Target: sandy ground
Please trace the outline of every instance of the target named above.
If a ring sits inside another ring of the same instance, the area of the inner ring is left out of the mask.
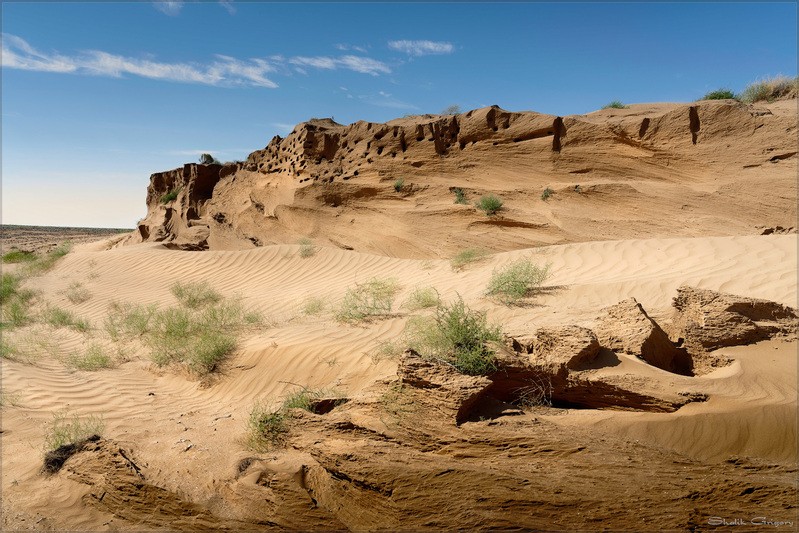
[[[41,291],[40,299],[70,310],[91,322],[87,334],[39,324],[4,334],[4,342],[35,347],[30,361],[2,360],[2,477],[4,530],[45,530],[186,529],[254,527],[253,522],[211,521],[188,524],[162,519],[160,526],[141,518],[153,509],[132,515],[88,505],[87,487],[74,472],[47,477],[40,474],[44,435],[53,413],[66,407],[75,414],[103,416],[106,437],[134,452],[150,483],[219,516],[237,516],[227,495],[236,482],[236,463],[251,455],[244,443],[248,413],[255,401],[275,401],[295,387],[334,388],[352,398],[396,374],[396,360],[374,361],[370,354],[381,342],[399,337],[410,314],[401,304],[415,287],[434,287],[446,301],[460,295],[470,306],[487,311],[508,335],[524,335],[543,325],[570,323],[590,326],[600,309],[633,295],[657,319],[668,322],[670,302],[678,286],[685,284],[797,305],[797,248],[795,235],[756,236],[608,241],[554,246],[497,254],[456,274],[445,260],[396,259],[323,246],[310,258],[302,258],[296,245],[269,246],[243,251],[183,252],[149,243],[110,249],[113,240],[76,246],[52,271],[28,281],[26,286]],[[581,438],[591,448],[597,438],[615,463],[633,445],[635,460],[665,465],[659,457],[668,457],[669,471],[661,474],[699,490],[703,483],[689,472],[723,470],[735,457],[756,464],[754,475],[781,485],[778,509],[750,497],[745,487],[736,505],[743,517],[755,517],[767,511],[770,519],[797,523],[795,501],[797,436],[796,419],[797,343],[777,339],[748,346],[721,349],[733,364],[698,377],[679,376],[651,367],[635,357],[619,355],[620,364],[603,371],[709,395],[708,402],[690,404],[671,414],[584,409],[545,409],[514,420],[538,420],[562,435],[559,443]],[[239,295],[246,305],[268,316],[268,325],[244,335],[234,355],[210,385],[180,371],[154,367],[141,347],[127,346],[124,360],[116,368],[90,372],[66,368],[62,359],[91,341],[106,342],[103,324],[111,301],[174,305],[170,287],[174,282],[206,281],[225,296]],[[376,276],[395,276],[402,286],[394,316],[362,325],[340,325],[326,312],[313,318],[300,312],[303,299],[317,295],[333,303],[341,299],[347,288]],[[525,255],[552,267],[551,290],[535,298],[529,307],[507,307],[483,296],[493,270]],[[607,509],[605,522],[581,524],[585,529],[608,527],[618,514],[617,529],[658,530],[657,523],[636,524],[632,515],[647,508],[646,497],[656,498],[656,484],[643,489],[636,495],[624,493],[615,500],[625,511]],[[712,504],[694,517],[689,499],[665,499],[656,512],[676,517],[670,524],[705,523],[714,516]],[[607,463],[607,473],[590,457],[592,487],[582,486],[588,503],[591,491],[613,491],[620,465]],[[92,294],[87,301],[73,305],[64,292],[74,282],[81,282]],[[581,486],[579,470],[557,473],[563,483]],[[371,529],[366,522],[338,518],[348,529]],[[484,478],[498,473],[486,459]],[[554,529],[569,530],[568,522],[558,520]],[[676,457],[687,462],[675,467]]]

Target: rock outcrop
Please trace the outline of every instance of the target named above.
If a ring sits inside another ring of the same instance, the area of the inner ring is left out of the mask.
[[[711,290],[682,286],[672,303],[676,311],[674,321],[674,336],[691,354],[699,354],[722,347],[749,344],[770,338],[776,335],[796,335],[798,323],[796,310],[775,302],[723,293]]]
[[[345,126],[328,119],[314,119],[297,125],[287,137],[275,136],[265,148],[252,152],[245,161],[222,166],[190,164],[178,169],[152,174],[147,194],[148,213],[128,242],[160,242],[183,249],[237,249],[297,241],[300,237],[312,237],[320,244],[400,256],[450,255],[457,241],[462,246],[480,246],[499,251],[563,242],[637,237],[662,231],[674,236],[675,226],[659,220],[681,219],[687,236],[697,233],[690,220],[701,220],[702,231],[741,233],[742,228],[795,226],[796,207],[779,195],[761,201],[736,185],[720,196],[707,195],[679,205],[673,198],[684,195],[685,182],[729,173],[718,161],[737,161],[750,170],[767,164],[770,182],[792,176],[794,158],[770,160],[762,154],[789,154],[792,148],[784,130],[795,126],[796,117],[773,116],[767,109],[726,101],[690,104],[642,104],[631,109],[563,117],[532,112],[508,112],[494,105],[456,115],[416,115],[381,123],[359,121]],[[649,214],[641,224],[605,217],[610,200],[622,211],[646,200]],[[504,198],[503,210],[489,218],[471,204],[488,192]],[[708,228],[708,220],[717,220],[717,212],[728,212],[731,200],[736,203],[735,216]],[[657,182],[659,187],[648,192],[629,182],[632,176],[635,183]],[[552,201],[529,202],[550,187]],[[454,204],[456,188],[466,197],[466,204]],[[437,224],[428,223],[434,212]],[[739,201],[728,197],[740,193]]]
[[[692,363],[690,357],[685,350],[675,346],[666,333],[646,312],[634,298],[629,298],[603,310],[596,326],[596,332],[602,346],[614,351],[627,353],[639,357],[651,365],[670,372],[691,375]]]

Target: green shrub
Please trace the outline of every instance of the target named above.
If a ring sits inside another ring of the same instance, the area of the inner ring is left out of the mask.
[[[476,205],[477,208],[485,212],[489,216],[493,215],[497,212],[502,208],[503,202],[500,198],[492,194],[488,195],[482,196]]]
[[[725,88],[721,88],[707,93],[701,100],[713,100],[734,99],[738,99],[734,92],[729,89]]]
[[[340,305],[335,313],[336,320],[343,322],[359,322],[374,317],[387,315],[391,312],[395,296],[399,289],[398,283],[394,278],[386,279],[374,278],[364,283],[358,284],[353,288],[348,289]]]
[[[31,317],[27,303],[17,298],[14,299],[3,304],[2,309],[2,328],[12,328],[24,326],[31,321]]]
[[[393,185],[395,192],[400,192],[403,190],[404,184],[404,179],[400,178],[395,181]]]
[[[425,288],[416,288],[413,290],[404,304],[405,307],[412,311],[422,309],[434,307],[438,306],[440,303],[440,299],[438,291],[430,286]]]
[[[544,201],[548,201],[549,198],[554,194],[554,190],[548,187],[542,192],[541,199]],[[579,192],[579,189],[574,189]]]
[[[84,287],[81,282],[75,282],[70,284],[66,292],[66,296],[69,301],[74,304],[78,304],[83,303],[87,301],[91,298],[91,294],[89,290]]]
[[[49,306],[44,310],[42,317],[45,323],[57,328],[66,327],[74,329],[81,332],[85,332],[90,329],[90,325],[86,320],[79,318],[70,311],[54,306]]]
[[[302,305],[302,310],[303,314],[311,316],[317,315],[323,312],[327,305],[327,302],[324,298],[311,296],[305,299]]]
[[[487,295],[497,297],[506,304],[512,304],[534,292],[548,278],[549,272],[548,266],[543,268],[536,265],[529,260],[524,258],[515,261],[500,269],[494,271],[488,285]]]
[[[287,434],[289,429],[287,421],[289,416],[282,407],[277,408],[266,406],[260,403],[256,403],[251,410],[248,422],[248,432],[247,445],[252,449],[256,451],[265,452],[280,446],[284,443]]]
[[[453,191],[456,197],[455,202],[457,204],[468,204],[468,200],[466,199],[465,192],[462,188],[454,188]]]
[[[219,302],[222,298],[220,294],[211,288],[207,282],[189,282],[185,283],[177,282],[169,288],[181,305],[192,309],[205,306]]]
[[[412,317],[407,324],[406,331],[409,346],[421,355],[450,364],[463,373],[473,375],[489,374],[495,370],[495,355],[487,343],[501,341],[502,335],[499,326],[489,324],[485,314],[471,309],[460,298],[451,304],[438,306],[433,317]]]
[[[4,303],[17,294],[22,281],[20,277],[14,274],[4,273],[0,277],[0,303]]]
[[[780,98],[796,98],[799,91],[799,77],[792,78],[785,76],[775,76],[777,77],[767,78],[754,82],[746,87],[739,96],[741,101],[751,103],[762,101],[773,101]]]
[[[455,271],[461,271],[466,265],[483,260],[489,256],[487,251],[480,249],[469,248],[471,249],[466,249],[459,252],[450,260],[451,268]]]
[[[104,428],[104,424],[102,418],[94,415],[82,418],[77,415],[71,415],[66,411],[61,411],[53,414],[53,418],[46,432],[44,446],[45,450],[55,450],[65,445],[77,443],[95,435],[102,435]]]
[[[157,308],[154,304],[147,306],[126,303],[112,302],[109,306],[109,314],[106,318],[104,326],[106,330],[113,340],[118,340],[121,336],[130,337],[134,337],[141,336],[149,332]]]
[[[167,204],[174,201],[178,196],[183,187],[179,187],[169,191],[161,196],[159,200],[161,204]]]
[[[614,100],[607,104],[602,107],[602,109],[626,109],[630,106],[628,106],[617,100]]]
[[[455,104],[449,106],[442,110],[441,114],[444,115],[456,115],[461,113],[461,109],[459,105]]]
[[[22,272],[26,275],[37,275],[49,270],[55,265],[58,260],[68,254],[71,249],[71,243],[67,241],[60,244],[43,256],[37,256],[35,260],[26,264]]]
[[[106,353],[100,345],[96,344],[92,344],[82,353],[74,353],[65,360],[66,365],[80,370],[93,371],[114,367],[114,360]]]
[[[2,256],[2,262],[7,263],[15,263],[30,262],[36,260],[36,255],[32,252],[28,251],[16,250],[12,250]]]
[[[317,248],[311,240],[307,238],[303,238],[298,241],[298,244],[301,246],[299,251],[300,257],[305,258],[311,257],[316,254]]]

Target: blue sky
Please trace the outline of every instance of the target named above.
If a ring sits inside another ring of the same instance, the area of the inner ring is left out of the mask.
[[[150,174],[196,160],[200,152],[211,152],[222,160],[240,159],[310,117],[332,117],[345,124],[359,120],[384,121],[408,114],[435,113],[455,103],[465,110],[495,104],[512,111],[529,110],[562,115],[590,112],[609,102],[691,101],[720,86],[740,90],[755,79],[780,74],[797,75],[797,3],[344,3],[142,2],[122,3],[2,2],[2,222],[8,224],[114,227],[132,227],[145,213],[145,194]]]

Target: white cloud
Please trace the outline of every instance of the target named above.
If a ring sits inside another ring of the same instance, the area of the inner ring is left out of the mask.
[[[309,57],[305,56],[298,56],[288,59],[289,63],[301,68],[306,67],[328,70],[333,70],[341,68],[372,75],[378,75],[382,73],[391,73],[390,68],[382,62],[374,59],[360,56],[347,55],[338,57],[318,56]]]
[[[408,110],[418,110],[418,107],[410,103],[402,101],[392,97],[392,95],[383,91],[379,91],[377,94],[361,95],[358,96],[359,99],[371,105],[388,108]]]
[[[415,56],[450,54],[454,52],[454,45],[448,42],[423,40],[399,40],[388,42],[389,48]]]
[[[153,2],[154,7],[161,12],[170,16],[175,16],[179,14],[182,9],[185,2],[183,1],[157,0]]]
[[[358,46],[346,44],[335,44],[335,48],[342,51],[350,51],[350,50],[358,52],[365,54],[368,53],[365,47]]]
[[[219,0],[219,4],[229,13],[227,14],[233,15],[236,13],[236,9],[234,5],[232,0]]]
[[[94,50],[71,56],[56,54],[47,54],[37,51],[21,38],[8,34],[2,34],[2,51],[3,67],[46,72],[79,73],[102,76],[121,77],[126,74],[152,79],[219,86],[250,86],[270,88],[277,88],[277,84],[265,76],[276,69],[264,59],[252,59],[245,61],[227,56],[218,55],[215,60],[206,65],[183,63],[162,63],[155,61],[127,57]]]

